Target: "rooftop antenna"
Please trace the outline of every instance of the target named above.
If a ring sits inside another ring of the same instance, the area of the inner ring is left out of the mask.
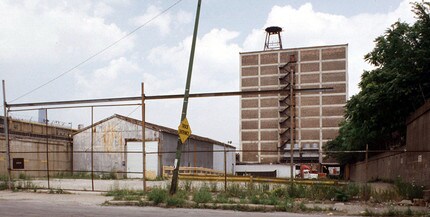
[[[266,33],[266,37],[265,41],[264,50],[269,50],[282,49],[282,45],[281,36],[280,34],[282,30],[282,28],[278,26],[270,26],[265,29]]]

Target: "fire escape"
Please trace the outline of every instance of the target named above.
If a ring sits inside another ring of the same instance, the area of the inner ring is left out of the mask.
[[[294,146],[290,144],[295,144],[294,140],[295,136],[295,99],[294,88],[295,78],[294,80],[295,72],[295,67],[296,59],[294,55],[290,55],[289,60],[285,65],[279,67],[280,76],[279,78],[282,89],[286,91],[280,94],[279,105],[279,111],[280,115],[279,124],[279,149],[281,150],[281,154],[283,154],[283,151],[289,144],[292,151]]]

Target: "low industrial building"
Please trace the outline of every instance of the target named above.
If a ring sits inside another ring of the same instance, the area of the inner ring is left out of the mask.
[[[97,173],[109,172],[114,173],[120,176],[130,178],[141,178],[143,169],[142,154],[142,121],[116,114],[82,129],[73,136],[74,147],[73,162],[73,167],[75,172],[83,172],[92,170]],[[235,158],[235,147],[208,138],[192,135],[182,146],[181,167],[204,168],[216,171],[224,172],[224,147],[226,150],[226,163],[227,173],[234,174]],[[177,130],[146,122],[145,129],[146,177],[154,178],[163,174],[163,168],[169,167],[173,167],[178,138]]]
[[[53,124],[48,122],[48,125],[41,123],[12,119],[8,118],[9,133],[11,172],[12,177],[17,177],[21,174],[34,177],[42,177],[47,176],[48,164],[51,175],[63,171],[72,171],[72,148],[73,150],[72,134],[76,131],[70,128]],[[7,176],[7,161],[8,157],[7,152],[7,145],[5,137],[4,121],[4,117],[0,117],[0,176]]]
[[[48,171],[51,177],[58,174],[83,173],[87,174],[93,171],[97,174],[115,173],[118,177],[131,178],[141,178],[143,169],[141,121],[119,115],[114,115],[80,130],[74,130],[68,127],[58,126],[51,123],[47,124],[13,119],[9,118],[9,132],[11,175],[16,178],[23,174],[29,177],[47,177]],[[182,147],[181,167],[187,172],[206,173],[224,173],[224,149],[226,154],[226,167],[228,175],[234,173],[236,148],[232,146],[202,136],[191,135]],[[146,177],[153,178],[163,175],[163,171],[171,171],[175,157],[175,153],[178,139],[177,130],[146,122],[145,129],[146,140],[145,144],[146,160]],[[4,117],[0,117],[0,176],[8,176],[7,161],[8,157],[4,125]]]

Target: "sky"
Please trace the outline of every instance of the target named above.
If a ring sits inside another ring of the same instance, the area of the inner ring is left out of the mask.
[[[132,96],[140,96],[141,81],[145,83],[145,95],[176,94],[184,93],[197,0],[149,0],[145,1],[131,0],[89,1],[84,0],[68,1],[31,0],[25,1],[1,0],[0,8],[0,78],[6,82],[6,102],[13,103],[87,99]],[[277,25],[283,28],[282,39],[284,48],[338,44],[348,44],[348,93],[351,97],[359,91],[357,84],[363,71],[373,69],[363,59],[364,55],[372,50],[375,38],[380,35],[396,21],[414,23],[414,18],[409,0],[313,0],[309,1],[293,0],[203,0],[191,84],[191,93],[230,91],[239,91],[239,53],[263,50],[265,27]],[[217,97],[219,98],[190,99],[187,116],[193,133],[223,142],[232,141],[232,145],[239,146],[239,97]],[[146,101],[146,121],[176,129],[179,124],[183,100]],[[79,123],[88,126],[91,122],[90,108],[48,110],[48,120],[75,129]],[[98,121],[116,113],[134,118],[141,119],[141,110],[138,106],[94,108],[94,120]],[[37,120],[37,112],[10,112],[12,117],[27,120]]]

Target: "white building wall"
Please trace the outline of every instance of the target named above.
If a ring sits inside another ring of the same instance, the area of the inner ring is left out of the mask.
[[[215,144],[214,146],[213,144],[213,166],[214,170],[224,171],[224,146]],[[227,173],[230,174],[234,174],[235,172],[235,161],[236,163],[235,156],[235,149],[227,146],[226,151],[227,151],[226,155]]]
[[[143,178],[143,173],[142,175],[143,168],[142,153],[135,153],[142,151],[142,142],[127,142],[127,156],[126,160],[127,174],[127,178]],[[160,166],[159,165],[160,162],[157,154],[158,150],[158,141],[152,142],[145,142],[145,147],[146,157],[145,165],[146,169],[145,168],[147,178],[155,179],[156,177],[161,175],[161,171],[159,171]]]
[[[238,172],[244,172],[242,173],[251,172],[269,172],[276,171],[276,177],[279,178],[290,178],[291,171],[291,167],[289,165],[281,164],[271,164],[273,165],[267,164],[255,164],[251,165],[236,165],[235,170],[236,174]]]

